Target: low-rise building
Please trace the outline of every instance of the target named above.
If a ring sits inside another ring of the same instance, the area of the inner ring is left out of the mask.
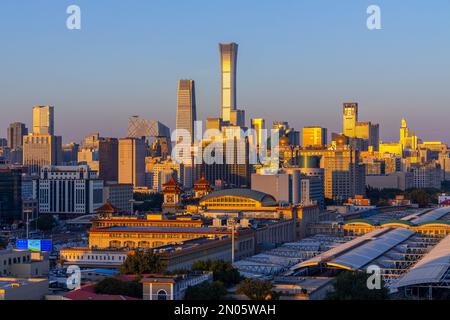
[[[46,253],[17,250],[0,250],[0,276],[9,277],[27,278],[47,276],[49,269],[49,261]]]
[[[188,287],[194,286],[206,282],[213,282],[213,276],[212,272],[203,272],[201,273],[195,273],[176,276],[168,276],[158,275],[146,277],[141,280],[143,287],[143,300],[183,300]]]
[[[366,186],[376,189],[399,189],[403,191],[414,187],[414,174],[411,172],[397,172],[384,175],[366,175]]]

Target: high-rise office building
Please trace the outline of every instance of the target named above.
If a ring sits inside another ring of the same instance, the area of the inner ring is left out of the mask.
[[[176,117],[177,141],[176,141],[179,152],[177,152],[177,162],[179,162],[188,165],[192,165],[192,145],[194,141],[194,124],[196,120],[196,111],[195,88],[195,82],[192,80],[179,80],[178,87],[177,112]],[[190,135],[189,137],[183,136],[183,132],[179,130],[186,131]]]
[[[32,108],[33,118],[33,131],[23,138],[23,164],[28,167],[30,174],[39,174],[41,167],[48,165],[59,165],[62,161],[62,137],[54,135],[54,107],[48,106],[37,106]]]
[[[305,147],[324,147],[327,143],[327,130],[328,129],[317,126],[307,126],[309,127],[304,127],[302,130],[302,146]]]
[[[352,138],[356,136],[356,126],[358,119],[358,103],[344,103],[343,108],[343,134],[347,136]]]
[[[62,148],[62,164],[70,166],[78,164],[77,163],[79,147],[79,144],[72,142],[71,143],[63,145]]]
[[[98,179],[97,173],[93,171],[85,164],[80,166],[44,166],[41,170],[38,186],[39,192],[39,212],[44,213],[53,214],[57,213],[70,215],[75,214],[90,214],[95,213],[95,209],[99,208],[103,203],[103,180]]]
[[[231,111],[236,110],[236,74],[237,62],[238,44],[234,43],[228,44],[219,44],[220,53],[221,61],[221,99],[222,117],[223,121],[228,122],[231,120]]]
[[[43,134],[54,135],[54,106],[34,106],[33,109],[33,134]]]
[[[144,139],[132,138],[119,139],[118,154],[118,182],[122,184],[133,184],[135,188],[145,186],[145,162],[146,148]]]
[[[191,135],[191,144],[194,139],[194,123],[196,120],[196,107],[195,88],[195,84],[194,80],[179,80],[178,85],[178,99],[177,103],[176,126],[176,130],[186,130]]]
[[[118,139],[114,138],[102,138],[99,142],[99,150],[98,154],[99,158],[99,179],[106,181],[118,181],[118,161],[119,143]]]
[[[251,170],[249,154],[249,143],[248,138],[243,138],[233,137],[235,138],[225,139],[225,138],[221,141],[216,141],[216,146],[213,158],[217,161],[210,161],[211,159],[195,165],[194,180],[199,180],[202,176],[213,184],[231,187],[249,187],[251,180]],[[205,156],[208,157],[209,155],[205,148],[206,148],[214,141],[208,141],[202,140],[202,146],[206,152]],[[234,127],[230,127],[226,129],[231,129]]]
[[[11,224],[15,220],[20,220],[22,217],[22,173],[20,169],[13,169],[5,167],[0,167],[0,224]]]
[[[379,124],[374,124],[369,121],[359,122],[358,119],[358,103],[344,103],[343,108],[343,134],[350,138],[350,144],[354,145],[358,145],[360,151],[367,151],[370,145],[375,151],[379,150]],[[362,139],[362,141],[356,141],[351,139]]]
[[[319,165],[315,164],[311,165],[310,161],[317,162],[317,157],[321,157],[320,166],[323,170],[324,194],[326,198],[335,200],[341,202],[356,195],[365,195],[365,165],[360,163],[359,151],[350,148],[346,143],[345,136],[341,136],[336,142],[334,149],[303,149],[298,151],[300,162],[299,166],[302,168],[309,168],[309,170],[302,170],[303,173],[309,176],[314,176],[323,175],[315,170],[310,170]],[[302,163],[302,157],[308,157],[307,164]],[[318,175],[313,172],[319,173]]]
[[[10,125],[7,130],[7,138],[8,144],[7,144],[10,149],[14,149],[21,148],[23,144],[23,137],[27,135],[28,134],[28,130],[25,125],[25,124],[18,122],[17,122],[10,124]]]
[[[89,165],[90,169],[98,172],[99,178],[105,181],[118,181],[118,139],[114,138],[108,138],[100,137],[99,133],[94,133],[84,138],[83,147],[78,152],[78,164],[85,164]]]
[[[39,174],[40,168],[46,165],[59,165],[62,161],[62,138],[59,136],[48,135],[46,134],[42,135],[32,133],[24,137],[23,154],[23,164],[29,168],[29,174]]]
[[[264,136],[263,135],[263,130],[267,129],[266,128],[265,121],[263,118],[253,118],[251,121],[251,128],[255,131],[256,137],[256,143],[258,147],[259,147],[263,146],[266,142],[267,141],[263,141]],[[267,134],[266,137],[267,139]]]

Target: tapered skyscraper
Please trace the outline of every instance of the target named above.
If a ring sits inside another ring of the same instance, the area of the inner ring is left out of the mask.
[[[228,44],[219,44],[221,60],[221,87],[222,117],[223,121],[229,122],[231,119],[231,112],[236,110],[236,72],[237,62],[238,44],[234,43]]]
[[[196,107],[195,88],[195,84],[194,80],[179,80],[178,87],[177,117],[176,120],[176,129],[179,130],[183,129],[189,132],[191,136],[191,144],[194,139],[194,123],[196,120]]]

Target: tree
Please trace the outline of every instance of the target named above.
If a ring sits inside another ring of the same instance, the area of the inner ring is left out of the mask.
[[[431,196],[426,190],[422,189],[413,189],[408,191],[407,196],[413,203],[417,203],[421,208],[428,206],[432,202],[432,198]]]
[[[41,215],[37,220],[37,228],[42,231],[45,232],[51,231],[55,225],[56,222],[55,221],[54,217],[51,215]]]
[[[367,280],[370,275],[359,271],[354,272],[352,271],[346,271],[341,273],[334,279],[333,286],[333,291],[327,293],[326,299],[331,300],[386,300],[390,297],[387,289],[384,285],[384,281],[381,281],[381,289],[369,289],[367,285]]]
[[[161,258],[156,254],[150,252],[148,253],[138,251],[133,254],[128,256],[120,268],[120,274],[134,274],[138,275],[156,273],[163,273],[167,265],[159,259]]]
[[[138,278],[131,282],[125,282],[115,278],[105,278],[95,285],[95,293],[100,294],[121,295],[138,298],[142,298],[143,292],[143,287]]]
[[[256,301],[267,300],[272,300],[277,298],[276,293],[272,291],[273,285],[270,281],[250,279],[244,279],[239,285],[236,292],[239,294],[243,294],[252,300],[258,300]]]
[[[222,300],[226,296],[227,290],[222,282],[216,281],[210,283],[206,281],[202,283],[194,286],[192,286],[187,288],[184,299],[187,300]]]
[[[229,287],[240,282],[242,278],[239,273],[239,271],[232,266],[232,264],[223,260],[203,260],[195,262],[192,266],[192,271],[208,271],[213,272],[214,281],[220,281],[227,287]]]

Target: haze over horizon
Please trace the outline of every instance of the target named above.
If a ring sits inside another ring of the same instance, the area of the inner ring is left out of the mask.
[[[285,120],[297,130],[309,125],[320,125],[332,132],[341,132],[342,102],[359,102],[361,120],[380,123],[380,136],[383,141],[397,141],[401,118],[405,116],[411,129],[424,140],[439,140],[450,144],[448,121],[450,102],[450,45],[448,39],[450,24],[450,2],[437,0],[432,4],[420,1],[377,1],[382,13],[382,30],[370,31],[366,28],[366,9],[373,1],[338,2],[329,0],[309,1],[231,0],[226,3],[172,0],[135,1],[131,4],[123,1],[76,1],[82,11],[82,30],[70,31],[65,28],[66,9],[73,1],[57,1],[44,0],[39,2],[4,0],[0,5],[0,37],[3,49],[0,54],[3,67],[0,79],[0,107],[5,111],[0,119],[0,137],[5,137],[9,123],[19,121],[31,126],[31,110],[34,105],[54,105],[56,134],[63,136],[64,142],[80,142],[89,132],[98,131],[103,135],[121,137],[126,134],[128,117],[134,115],[161,121],[173,130],[175,124],[177,81],[181,79],[195,79],[196,85],[198,120],[220,115],[220,76],[218,42],[235,42],[239,44],[237,75],[237,103],[246,113],[248,126],[250,117],[264,117],[268,126],[276,120]]]

